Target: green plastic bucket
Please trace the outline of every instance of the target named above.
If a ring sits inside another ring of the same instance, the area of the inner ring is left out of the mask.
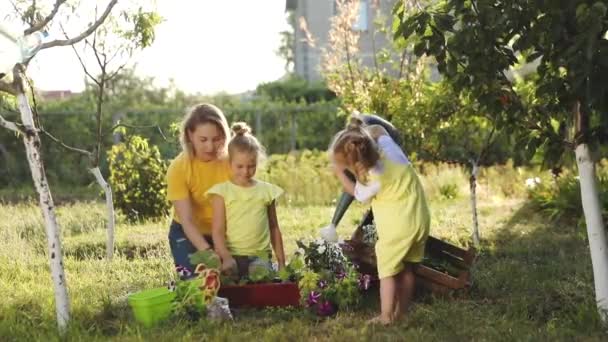
[[[131,295],[128,297],[128,301],[133,311],[136,320],[145,326],[150,327],[170,316],[172,307],[172,303],[175,298],[175,293],[170,291],[166,288],[157,288],[155,289],[145,290]]]

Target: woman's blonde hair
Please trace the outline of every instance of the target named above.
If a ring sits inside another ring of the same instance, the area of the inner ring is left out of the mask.
[[[259,163],[266,158],[266,151],[264,147],[255,136],[251,134],[251,129],[246,122],[236,122],[232,124],[231,129],[233,133],[233,137],[228,144],[228,152],[230,159],[236,152],[255,154]]]
[[[188,153],[192,157],[194,154],[193,148],[188,137],[188,133],[194,132],[199,125],[208,124],[212,124],[216,125],[223,135],[224,139],[224,146],[220,152],[220,156],[225,156],[227,151],[227,142],[230,138],[230,132],[227,121],[224,114],[219,108],[211,104],[205,103],[194,106],[183,119],[180,132],[180,142],[183,151]]]
[[[380,158],[380,153],[376,144],[372,137],[362,127],[362,121],[356,118],[351,118],[350,122],[345,129],[337,133],[334,137],[330,145],[329,150],[331,156],[339,155],[343,157],[348,166],[352,168],[357,179],[363,182],[367,182],[367,174],[370,169],[375,166]]]

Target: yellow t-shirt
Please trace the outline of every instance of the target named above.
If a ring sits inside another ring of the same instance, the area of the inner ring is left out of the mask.
[[[230,177],[231,173],[228,160],[216,160],[208,162],[203,162],[198,159],[189,157],[187,153],[181,152],[171,163],[167,172],[167,199],[170,201],[190,199],[192,205],[193,219],[195,224],[200,232],[207,235],[211,234],[212,207],[209,200],[204,194],[213,185],[227,181]],[[176,222],[181,223],[174,209],[173,218]]]
[[[224,200],[226,215],[226,241],[227,247],[233,255],[252,256],[267,251],[271,251],[268,212],[268,206],[282,194],[283,190],[279,187],[275,185],[257,180],[254,186],[248,187],[243,187],[236,185],[230,181],[215,185],[207,191],[207,194],[215,194],[221,196]]]

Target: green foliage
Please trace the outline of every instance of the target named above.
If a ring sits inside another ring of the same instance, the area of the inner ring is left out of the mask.
[[[149,145],[147,140],[138,136],[130,136],[125,143],[114,145],[108,155],[110,174],[110,180],[114,193],[115,206],[131,221],[138,221],[161,218],[168,214],[170,206],[166,198],[166,184],[165,177],[167,169],[167,163],[161,157],[157,147]]]
[[[442,185],[441,185],[439,189],[439,192],[442,198],[447,200],[456,198],[458,195],[458,185],[453,183]]]
[[[197,251],[194,253],[189,255],[189,260],[192,265],[197,265],[202,264],[206,266],[206,268],[216,269],[220,269],[221,263],[220,257],[212,250],[205,250],[203,251]]]
[[[273,271],[268,267],[268,262],[261,259],[257,259],[249,264],[248,271],[248,276],[251,281],[255,283],[269,282],[273,281],[275,275]]]
[[[439,71],[457,92],[465,91],[474,94],[483,109],[495,116],[498,128],[509,126],[517,140],[518,149],[527,149],[526,157],[530,159],[538,148],[545,151],[549,168],[556,165],[565,150],[563,141],[570,136],[575,144],[586,142],[595,144],[607,142],[608,122],[608,84],[603,80],[608,72],[608,42],[604,37],[608,24],[604,3],[599,1],[592,3],[583,0],[544,2],[514,1],[497,3],[484,1],[453,1],[443,0],[415,13],[407,13],[402,3],[397,6],[395,12],[395,37],[416,40],[415,53],[419,56],[425,55],[433,57],[437,62]],[[572,109],[578,102],[581,106],[580,132],[571,132],[575,119]],[[516,69],[532,67],[526,64],[534,61],[539,65],[532,68],[532,76],[524,80]],[[509,80],[504,71],[510,71],[516,80]],[[530,101],[529,94],[534,94],[534,99]],[[521,87],[521,82],[531,82]]]
[[[191,320],[197,320],[206,315],[206,307],[203,292],[199,289],[200,279],[194,279],[192,280],[188,280],[178,281],[175,288],[176,296],[172,304],[173,308],[173,313],[175,317]]]
[[[331,170],[327,153],[318,151],[303,151],[295,153],[291,153],[283,155],[272,155],[264,164],[257,174],[260,179],[266,181],[276,184],[285,190],[285,195],[281,197],[280,202],[295,205],[323,205],[331,203],[337,198],[341,191],[341,186]]]
[[[529,194],[530,202],[544,212],[552,220],[574,220],[580,225],[584,225],[584,215],[581,201],[580,200],[581,193],[579,180],[571,172],[567,172],[552,182],[544,182],[531,186],[529,190]],[[598,169],[598,177],[597,182],[601,208],[604,221],[608,221],[608,163],[605,159]]]

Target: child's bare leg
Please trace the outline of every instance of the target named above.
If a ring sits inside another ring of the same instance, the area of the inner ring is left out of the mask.
[[[396,291],[397,298],[394,313],[394,318],[397,319],[399,318],[409,310],[414,293],[415,287],[415,275],[413,271],[413,267],[411,263],[406,263],[405,269],[396,276],[396,283],[397,293]]]
[[[375,318],[370,321],[372,323],[380,323],[386,325],[392,323],[395,306],[396,302],[395,302],[397,290],[396,283],[396,278],[395,276],[380,278],[380,290],[381,312],[380,316]]]

